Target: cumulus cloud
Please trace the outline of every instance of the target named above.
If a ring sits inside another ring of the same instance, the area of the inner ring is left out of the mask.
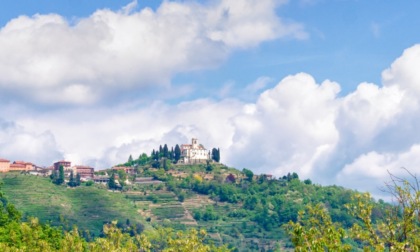
[[[13,122],[4,120],[0,118],[0,157],[10,159],[11,161],[22,160],[35,163],[37,165],[49,165],[52,160],[56,160],[62,158],[63,154],[60,152],[54,137],[49,131],[45,131],[39,134],[29,131],[24,127]]]
[[[355,91],[344,96],[339,96],[340,84],[328,80],[318,83],[311,75],[304,73],[287,76],[273,87],[265,90],[252,102],[224,98],[220,100],[200,99],[172,104],[156,101],[146,107],[138,103],[125,102],[113,107],[65,108],[44,112],[27,111],[23,108],[7,109],[14,123],[3,121],[1,125],[2,153],[7,158],[19,156],[21,147],[28,158],[41,161],[60,157],[60,153],[52,151],[59,149],[64,157],[76,163],[83,163],[102,168],[126,161],[130,153],[135,157],[144,152],[148,153],[161,144],[173,145],[189,142],[191,137],[197,137],[207,148],[218,147],[222,149],[222,162],[241,169],[245,167],[260,173],[269,173],[279,177],[289,172],[298,172],[302,178],[310,178],[317,183],[330,184],[336,183],[360,190],[378,191],[389,171],[401,174],[398,169],[403,166],[415,172],[420,172],[419,167],[420,136],[417,131],[420,126],[419,109],[419,98],[415,82],[418,78],[415,72],[409,71],[419,58],[416,45],[406,51],[384,73],[384,86],[362,82]],[[249,86],[259,91],[262,83]]]
[[[277,176],[283,175],[289,171],[296,171],[305,176],[311,174],[313,165],[322,159],[330,152],[338,138],[338,134],[334,122],[337,106],[335,99],[340,89],[337,83],[326,81],[319,85],[315,81],[309,74],[300,73],[296,75],[286,77],[277,86],[262,93],[252,109],[247,109],[245,113],[234,118],[236,131],[234,136],[232,150],[232,161],[237,165],[241,164],[250,167],[257,167],[260,172],[272,173]]]
[[[63,107],[46,111],[28,111],[26,107],[10,105],[0,107],[0,115],[8,120],[0,121],[0,155],[10,159],[26,159],[38,163],[52,162],[63,157],[77,163],[103,168],[125,161],[130,154],[136,156],[166,143],[170,146],[190,141],[190,137],[197,137],[207,148],[220,147],[222,151],[222,161],[240,169],[245,167],[260,172],[281,176],[289,172],[298,172],[302,178],[310,178],[317,182],[327,184],[337,183],[361,190],[373,190],[381,185],[389,170],[393,172],[402,166],[419,173],[420,136],[417,131],[420,126],[420,75],[416,69],[420,64],[420,44],[407,49],[382,75],[382,85],[361,82],[354,92],[341,96],[339,84],[329,80],[318,82],[309,74],[303,73],[287,76],[271,89],[266,86],[272,80],[263,76],[243,90],[254,94],[245,101],[227,98],[232,87],[227,84],[226,93],[218,100],[200,99],[172,104],[156,101],[147,105],[125,101],[112,107],[105,106]],[[282,21],[275,13],[275,9],[282,1],[244,1],[223,0],[206,4],[166,1],[155,11],[148,8],[136,11],[135,2],[120,11],[100,10],[72,24],[59,15],[22,16],[11,21],[0,30],[0,85],[2,97],[14,92],[43,103],[94,104],[108,95],[153,86],[168,86],[172,76],[176,73],[211,67],[220,63],[234,50],[256,46],[263,41],[288,36],[300,39],[306,36],[301,25]],[[181,93],[189,94],[193,88],[186,85]]]
[[[0,31],[0,90],[21,94],[28,99],[33,99],[37,102],[55,104],[59,103],[72,104],[95,103],[106,95],[154,86],[168,86],[173,75],[177,73],[212,67],[222,62],[234,50],[256,46],[262,42],[281,37],[305,38],[306,34],[302,25],[281,20],[275,13],[276,7],[285,2],[270,0],[257,1],[251,0],[241,1],[222,0],[207,4],[201,4],[193,2],[177,2],[165,1],[154,11],[149,8],[136,11],[136,1],[118,11],[114,11],[106,9],[98,10],[89,17],[81,18],[74,23],[70,23],[63,17],[56,14],[21,16],[9,21]]]

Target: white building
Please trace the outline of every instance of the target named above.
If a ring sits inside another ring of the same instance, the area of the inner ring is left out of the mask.
[[[206,150],[203,145],[199,144],[198,143],[198,139],[194,138],[193,137],[191,144],[182,144],[181,147],[181,160],[185,163],[203,163],[210,159],[210,155],[209,151]]]

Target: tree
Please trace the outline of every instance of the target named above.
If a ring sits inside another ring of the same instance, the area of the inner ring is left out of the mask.
[[[212,160],[214,160],[216,162],[220,162],[220,149],[213,148],[212,151]]]
[[[167,144],[164,144],[163,151],[163,156],[164,158],[168,158],[169,156],[169,152]]]
[[[206,160],[206,170],[207,172],[211,172],[213,170],[213,166],[212,165],[210,162],[210,160]]]
[[[57,176],[54,182],[55,184],[59,185],[63,184],[65,180],[64,168],[61,164],[59,168],[58,178]]]
[[[396,204],[390,206],[384,221],[379,221],[374,225],[372,219],[372,215],[373,203],[371,197],[368,193],[355,195],[355,203],[348,205],[348,208],[354,216],[361,220],[362,224],[360,225],[356,223],[351,230],[351,236],[356,239],[362,242],[365,249],[373,249],[377,251],[420,251],[420,184],[417,177],[405,169],[410,177],[411,183],[409,180],[400,178],[390,173],[391,182],[385,183],[386,191],[392,195],[393,200]]]
[[[116,175],[112,174],[111,175],[108,182],[108,188],[111,189],[117,189],[117,185],[115,180],[115,176]]]
[[[286,227],[296,248],[297,251],[322,251],[326,250],[337,251],[349,251],[349,245],[343,243],[344,237],[348,236],[352,244],[359,244],[363,247],[364,251],[420,251],[420,184],[418,178],[406,170],[411,180],[399,178],[390,173],[391,182],[385,183],[387,192],[391,194],[395,202],[393,205],[388,205],[385,218],[377,220],[375,224],[372,218],[373,214],[374,202],[369,193],[358,193],[353,195],[351,203],[346,206],[351,215],[357,218],[360,221],[355,223],[348,234],[336,223],[333,223],[328,213],[322,205],[318,205],[314,207],[308,206],[306,213],[300,211],[298,221],[289,223]]]
[[[76,186],[80,186],[81,184],[81,177],[79,173],[78,172],[76,176],[76,180],[75,183],[76,181]]]
[[[71,187],[75,187],[76,185],[76,179],[74,177],[73,171],[71,171],[69,179],[69,182],[66,184]]]
[[[181,150],[178,144],[175,146],[174,155],[175,163],[176,163],[180,160],[181,156]]]
[[[291,221],[286,225],[286,229],[291,237],[291,241],[295,246],[295,251],[351,251],[351,246],[342,242],[346,236],[345,230],[338,225],[333,223],[326,209],[321,203],[313,207],[310,205],[306,207],[306,212],[300,210],[298,220],[296,223]]]
[[[244,173],[247,178],[247,180],[251,182],[253,179],[254,174],[253,173],[251,170],[244,168],[243,168],[242,172]]]
[[[162,157],[163,153],[163,148],[161,144],[159,147],[159,158]]]
[[[128,159],[128,163],[130,166],[133,162],[133,158],[131,154],[130,154]]]

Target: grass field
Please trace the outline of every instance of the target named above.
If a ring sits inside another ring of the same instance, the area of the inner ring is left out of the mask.
[[[93,235],[98,235],[102,229],[103,224],[115,220],[125,223],[128,218],[131,223],[146,223],[143,217],[138,213],[136,205],[132,201],[125,198],[125,195],[119,192],[112,193],[104,189],[100,189],[94,186],[90,187],[82,186],[75,188],[70,188],[63,186],[59,186],[52,184],[48,178],[39,177],[30,175],[23,175],[15,173],[0,174],[0,180],[3,184],[2,189],[6,195],[7,199],[17,207],[24,215],[24,217],[35,216],[43,222],[51,222],[52,225],[67,223],[68,226],[75,224],[82,230],[89,230]]]

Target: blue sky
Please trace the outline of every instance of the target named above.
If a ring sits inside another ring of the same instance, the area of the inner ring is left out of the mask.
[[[6,0],[0,9],[0,157],[16,160],[28,160],[43,166],[64,158],[79,164],[88,164],[100,169],[122,162],[131,154],[138,155],[164,143],[173,144],[186,142],[196,136],[207,148],[218,147],[222,148],[222,161],[239,169],[246,168],[279,176],[294,171],[321,184],[337,184],[374,192],[387,177],[387,170],[399,172],[399,167],[410,165],[415,172],[420,166],[420,161],[415,158],[420,145],[415,129],[419,123],[420,74],[415,67],[419,60],[419,37],[420,18],[417,12],[420,6],[418,1],[285,0],[155,1],[91,1],[71,0],[12,1]]]

